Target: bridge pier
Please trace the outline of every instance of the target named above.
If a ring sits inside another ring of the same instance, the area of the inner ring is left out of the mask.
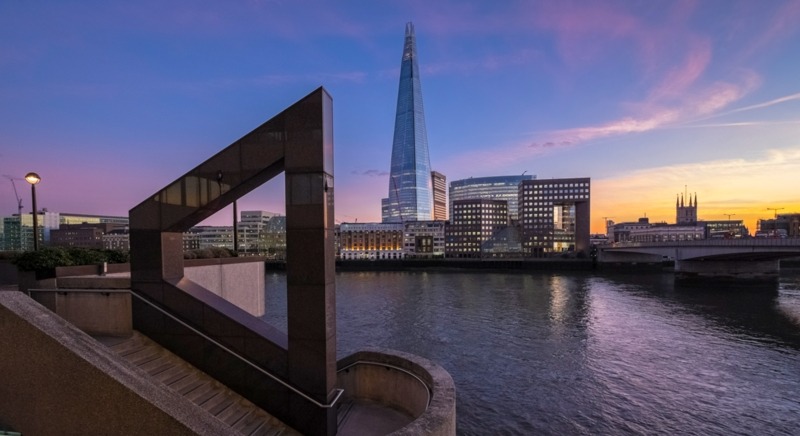
[[[753,279],[778,278],[780,271],[780,260],[776,259],[770,260],[675,260],[675,272],[678,277],[683,278],[722,278]]]

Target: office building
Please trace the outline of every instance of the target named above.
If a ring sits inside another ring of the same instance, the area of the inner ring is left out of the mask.
[[[195,246],[199,249],[206,249],[214,247],[219,247],[233,250],[233,226],[194,226],[188,232],[184,233],[184,250],[188,246]],[[193,234],[188,238],[190,242],[187,242],[186,233]],[[192,241],[196,239],[196,242]]]
[[[776,214],[773,219],[762,219],[758,221],[758,228],[756,233],[756,237],[763,238],[783,238],[787,237],[796,238],[800,237],[800,213],[790,213],[786,214]]]
[[[129,230],[127,229],[122,229],[112,230],[102,236],[103,248],[113,250],[124,251],[126,252],[130,250],[130,245]]]
[[[357,260],[400,259],[404,258],[404,223],[342,223],[339,227],[339,258],[346,260]]]
[[[103,236],[112,231],[126,228],[123,224],[101,223],[85,224],[61,224],[58,229],[52,229],[50,232],[50,245],[54,246],[84,248],[100,249],[104,248]]]
[[[33,250],[33,215],[30,213],[21,215],[16,214],[9,217],[3,217],[3,247],[0,248],[5,251],[28,251]],[[48,244],[50,240],[50,232],[59,227],[59,214],[42,210],[37,215],[37,236],[40,247]]]
[[[445,221],[435,220],[437,221],[408,221],[404,223],[404,258],[440,258],[445,256]]]
[[[261,245],[261,250],[260,255],[265,256],[271,259],[286,260],[287,241],[286,222],[286,216],[282,215],[277,215],[270,218],[262,230],[260,235]]]
[[[508,203],[504,200],[472,199],[466,200],[454,200],[450,223],[445,230],[446,257],[469,258],[484,258],[486,253],[484,244],[492,240],[495,235],[508,227]]]
[[[448,218],[447,186],[445,175],[435,171],[431,171],[431,176],[433,192],[433,220],[446,221]]]
[[[537,257],[553,253],[573,251],[588,254],[590,234],[590,178],[566,178],[564,179],[536,180],[525,180],[520,183],[518,194],[520,224],[522,231],[522,248],[525,255]]]
[[[86,214],[64,213],[59,213],[59,224],[63,225],[78,224],[115,224],[122,227],[128,226],[129,222],[129,218],[126,216],[116,216],[94,215]]]
[[[705,226],[698,224],[689,224],[671,225],[664,223],[652,224],[646,228],[639,228],[631,230],[628,236],[628,240],[634,242],[674,242],[700,240],[705,239]]]
[[[405,39],[401,63],[401,68],[391,160],[391,166],[387,198],[382,199],[382,223],[433,220],[433,196],[427,134],[423,106],[422,93],[417,56],[416,41],[413,24],[407,23],[405,31]]]
[[[240,255],[247,254],[252,254],[256,255],[267,254],[271,247],[274,255],[274,238],[272,234],[272,228],[276,226],[277,222],[282,220],[285,223],[285,218],[276,213],[264,211],[243,211],[238,226],[238,251]],[[285,224],[283,226],[283,241],[280,248],[281,252],[285,251]],[[275,223],[269,224],[275,219]],[[277,225],[278,229],[282,226]]]
[[[626,222],[616,223],[611,220],[607,220],[607,228],[608,242],[611,243],[631,241],[631,234],[639,230],[647,229],[651,227],[648,217],[644,217],[635,222]]]
[[[510,220],[515,221],[518,219],[518,184],[524,180],[532,180],[536,177],[532,175],[513,175],[506,176],[478,177],[452,181],[449,189],[450,213],[452,217],[453,210],[452,203],[457,200],[472,200],[476,199],[499,200],[507,201]]]
[[[712,220],[710,221],[704,220],[696,223],[704,228],[704,237],[707,239],[732,239],[745,237],[749,236],[749,230],[744,224],[744,220]]]

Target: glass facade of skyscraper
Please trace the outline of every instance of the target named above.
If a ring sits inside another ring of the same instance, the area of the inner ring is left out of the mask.
[[[395,222],[429,220],[433,219],[433,200],[430,163],[421,87],[417,58],[416,41],[412,22],[406,24],[405,39],[401,67],[392,153],[388,197],[382,200],[382,222]]]
[[[450,202],[450,216],[453,216],[453,202],[459,200],[473,200],[477,199],[498,200],[502,200],[507,201],[509,218],[515,222],[518,218],[518,186],[521,181],[535,179],[534,175],[512,175],[510,176],[497,176],[472,178],[453,181],[450,184],[449,198]]]

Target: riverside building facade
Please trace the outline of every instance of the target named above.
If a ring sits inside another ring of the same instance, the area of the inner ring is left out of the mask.
[[[407,258],[440,258],[445,256],[445,221],[434,220],[436,221],[408,221],[404,223],[404,256]]]
[[[433,192],[433,220],[446,221],[448,217],[447,187],[445,175],[435,171],[431,171],[431,176]]]
[[[523,254],[534,257],[546,256],[552,253],[572,251],[588,254],[590,246],[590,178],[567,178],[563,179],[535,180],[525,180],[520,183],[518,192],[519,214]]]
[[[345,260],[371,260],[400,259],[404,258],[404,223],[342,223],[339,227],[339,258]]]
[[[466,200],[454,200],[450,225],[446,228],[445,240],[447,257],[464,258],[482,258],[486,254],[484,245],[490,241],[501,231],[508,227],[508,203],[504,200],[478,199],[470,199]]]
[[[391,161],[391,166],[387,198],[382,199],[382,223],[401,223],[405,221],[423,221],[432,220],[434,210],[432,180],[426,126],[423,107],[422,92],[417,59],[416,41],[413,24],[406,23],[405,38],[401,67]]]
[[[449,189],[450,211],[451,217],[453,213],[453,202],[459,200],[472,200],[476,199],[499,200],[507,201],[508,207],[509,219],[515,222],[518,218],[518,191],[520,182],[535,179],[533,175],[510,175],[505,176],[478,177],[452,181]]]

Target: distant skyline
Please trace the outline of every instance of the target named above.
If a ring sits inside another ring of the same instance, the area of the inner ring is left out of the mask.
[[[405,22],[414,22],[423,87],[431,166],[451,180],[494,175],[534,174],[540,179],[582,177],[592,178],[592,232],[604,232],[603,216],[623,223],[646,215],[652,221],[675,222],[674,198],[685,191],[698,196],[699,220],[743,219],[752,232],[758,218],[800,211],[800,196],[796,187],[800,161],[800,0],[784,1],[482,1],[291,1],[247,0],[218,3],[140,1],[35,2],[0,0],[0,175],[14,175],[27,214],[30,210],[30,187],[21,179],[31,170],[43,177],[37,188],[37,204],[52,211],[123,216],[139,202],[319,86],[325,86],[334,98],[336,221],[379,222],[389,177],[395,105]],[[283,184],[273,181],[239,201],[239,210],[283,211]],[[0,216],[17,213],[12,184],[4,177],[0,179]],[[215,225],[230,222],[229,209],[210,219]]]

